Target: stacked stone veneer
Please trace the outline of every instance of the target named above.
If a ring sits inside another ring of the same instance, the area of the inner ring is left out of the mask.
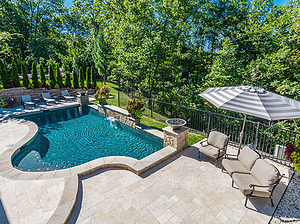
[[[22,87],[18,87],[20,88],[1,89],[0,90],[0,99],[4,98],[5,96],[9,96],[15,98],[17,101],[17,105],[20,105],[21,103],[21,96],[24,95],[30,95],[32,100],[37,99],[42,99],[42,93],[45,92],[49,92],[51,96],[52,97],[57,96],[61,96],[61,90],[68,90],[69,94],[74,96],[78,94],[77,93],[78,91],[82,91],[82,89],[72,89],[68,88],[54,89],[49,90],[45,88],[31,89],[26,89]],[[96,90],[94,89],[89,89],[88,92],[88,94],[94,94]]]
[[[188,132],[189,128],[185,127],[181,127],[180,129],[175,130],[171,127],[169,126],[162,129],[164,133],[164,147],[170,146],[174,148],[178,151],[188,148]]]
[[[129,113],[125,110],[118,107],[117,107],[110,105],[98,105],[98,111],[101,113],[114,118],[119,121],[133,128],[136,128],[135,119],[131,117],[129,117]]]
[[[89,103],[89,96],[87,95],[78,96],[80,95],[77,96],[78,103],[82,106]]]

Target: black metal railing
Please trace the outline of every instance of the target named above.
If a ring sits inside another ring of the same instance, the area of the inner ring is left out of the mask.
[[[231,136],[230,139],[230,145],[233,147],[238,147],[240,140],[240,132],[242,131],[243,119],[193,108],[183,106],[143,97],[135,91],[131,91],[130,93],[126,93],[119,91],[118,94],[118,107],[125,107],[127,101],[133,98],[138,98],[144,101],[146,110],[145,110],[144,115],[163,122],[170,118],[181,118],[187,121],[186,126],[190,128],[190,131],[206,136],[212,130],[216,130]],[[285,165],[291,165],[284,154],[285,144],[288,140],[293,143],[300,141],[300,133],[280,128],[273,125],[266,124],[249,120],[246,120],[242,145],[248,145],[260,152],[261,155],[265,157],[281,163]]]

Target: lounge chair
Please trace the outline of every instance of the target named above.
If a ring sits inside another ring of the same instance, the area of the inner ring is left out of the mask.
[[[75,97],[69,95],[68,91],[66,90],[61,90],[62,95],[65,100],[75,100]]]
[[[50,103],[54,103],[55,105],[56,101],[53,99],[52,99],[49,93],[50,92],[44,92],[46,93],[42,93],[43,100],[45,104]]]
[[[228,146],[230,136],[228,136],[220,132],[216,131],[211,131],[209,134],[208,138],[201,141],[200,142],[199,154],[198,158],[200,158],[200,154],[202,153],[208,156],[216,159],[215,166],[217,166],[218,160],[220,158],[225,154],[227,149],[227,144]]]
[[[25,106],[28,105],[33,105],[35,108],[36,105],[31,99],[30,95],[22,95],[22,99],[21,102],[25,110]]]
[[[277,168],[263,159],[261,157],[257,152],[251,149],[246,145],[241,151],[241,152],[236,159],[228,157],[228,154],[225,155],[225,159],[222,160],[223,170],[225,169],[232,178],[232,187],[236,184],[238,188],[246,197],[245,203],[245,207],[247,207],[247,202],[250,197],[260,197],[269,198],[273,207],[273,192],[275,188],[279,183],[283,175],[280,174]]]

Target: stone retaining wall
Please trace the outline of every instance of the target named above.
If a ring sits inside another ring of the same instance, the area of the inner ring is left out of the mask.
[[[3,97],[9,96],[14,98],[17,99],[17,105],[20,105],[21,103],[21,96],[24,95],[30,95],[33,102],[34,99],[42,99],[42,93],[45,92],[49,92],[51,96],[52,97],[57,96],[61,96],[61,90],[68,90],[69,94],[73,96],[77,95],[77,92],[83,90],[81,89],[72,89],[68,88],[54,89],[49,90],[45,88],[31,89],[26,89],[22,87],[17,87],[19,88],[1,89],[0,90],[0,99],[5,98]],[[89,89],[88,92],[88,94],[94,94],[96,91],[96,89]]]
[[[101,113],[107,115],[105,116],[110,116],[123,123],[133,128],[136,128],[135,119],[131,117],[129,117],[129,113],[127,111],[117,107],[110,105],[98,105],[98,111]]]

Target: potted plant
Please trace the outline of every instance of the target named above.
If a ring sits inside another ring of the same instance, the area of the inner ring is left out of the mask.
[[[142,117],[142,113],[145,109],[144,106],[144,102],[139,99],[133,98],[133,99],[127,102],[126,109],[133,118],[135,118],[135,123],[136,125],[140,124],[140,120]]]
[[[15,104],[17,101],[16,99],[12,97],[7,96],[5,97],[0,101],[2,101],[2,105],[1,108],[12,108]]]
[[[109,96],[109,88],[105,88],[104,86],[102,87],[96,91],[95,95],[94,93],[94,98],[99,101],[99,104],[107,104],[107,99]]]

